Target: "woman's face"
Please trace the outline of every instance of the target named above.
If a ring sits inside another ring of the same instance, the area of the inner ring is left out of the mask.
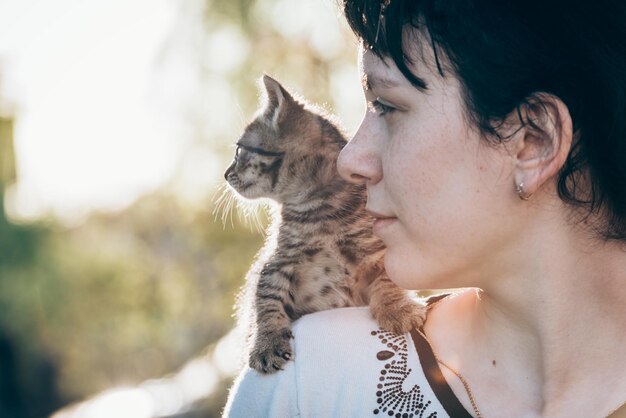
[[[367,209],[378,218],[373,231],[388,246],[385,262],[390,278],[402,287],[410,289],[479,286],[481,277],[502,273],[502,255],[511,256],[514,251],[511,239],[517,224],[509,217],[516,198],[512,173],[512,158],[504,149],[486,146],[476,130],[469,127],[465,119],[458,81],[449,71],[444,79],[428,64],[421,63],[410,69],[427,83],[427,91],[421,91],[412,86],[390,59],[383,61],[370,51],[360,48],[361,75],[368,109],[355,136],[343,150],[338,161],[340,173],[346,179],[366,183],[368,191]]]

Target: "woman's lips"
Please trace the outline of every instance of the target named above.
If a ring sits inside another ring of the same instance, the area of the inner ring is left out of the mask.
[[[374,218],[379,219],[383,219],[394,218],[394,216],[386,215],[380,213],[366,208],[366,212],[371,216]]]
[[[372,229],[374,234],[378,236],[381,231],[381,230],[387,227],[396,222],[397,218],[383,218],[381,219],[377,219],[374,221]]]
[[[395,222],[397,219],[396,217],[382,214],[368,209],[366,209],[366,212],[375,219],[373,226],[373,233],[377,236],[379,232]]]

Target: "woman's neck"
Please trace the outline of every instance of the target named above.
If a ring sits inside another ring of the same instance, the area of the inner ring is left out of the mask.
[[[626,377],[623,370],[626,359],[623,348],[626,344],[626,253],[615,244],[590,244],[574,237],[550,233],[550,239],[529,236],[519,248],[531,248],[530,254],[516,255],[517,264],[504,275],[486,279],[482,291],[468,290],[432,309],[425,330],[441,359],[457,369],[470,383],[479,407],[485,417],[506,415],[554,417],[579,416],[604,417],[621,402],[626,390]],[[454,376],[445,376],[462,401],[464,390],[462,386],[455,388]],[[490,395],[505,392],[505,397],[494,397]]]

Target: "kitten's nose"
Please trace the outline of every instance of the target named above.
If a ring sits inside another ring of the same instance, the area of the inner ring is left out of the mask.
[[[224,175],[225,180],[229,180],[228,179],[229,174],[233,171],[236,165],[236,161],[233,161],[233,162],[227,169],[224,174]]]

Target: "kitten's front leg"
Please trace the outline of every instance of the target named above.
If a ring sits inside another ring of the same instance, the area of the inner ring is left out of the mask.
[[[371,285],[370,290],[370,309],[374,318],[383,329],[399,334],[403,334],[411,330],[422,326],[426,317],[426,307],[418,302],[410,298],[407,291],[399,287],[392,282],[384,271]]]
[[[284,283],[284,278],[275,273],[267,275],[261,274],[256,294],[256,307],[257,313],[256,328],[256,334],[249,361],[250,367],[262,373],[272,373],[282,369],[283,365],[293,357],[290,340],[294,337],[291,330],[291,320],[288,316],[285,309],[285,299],[288,295],[288,284]]]

